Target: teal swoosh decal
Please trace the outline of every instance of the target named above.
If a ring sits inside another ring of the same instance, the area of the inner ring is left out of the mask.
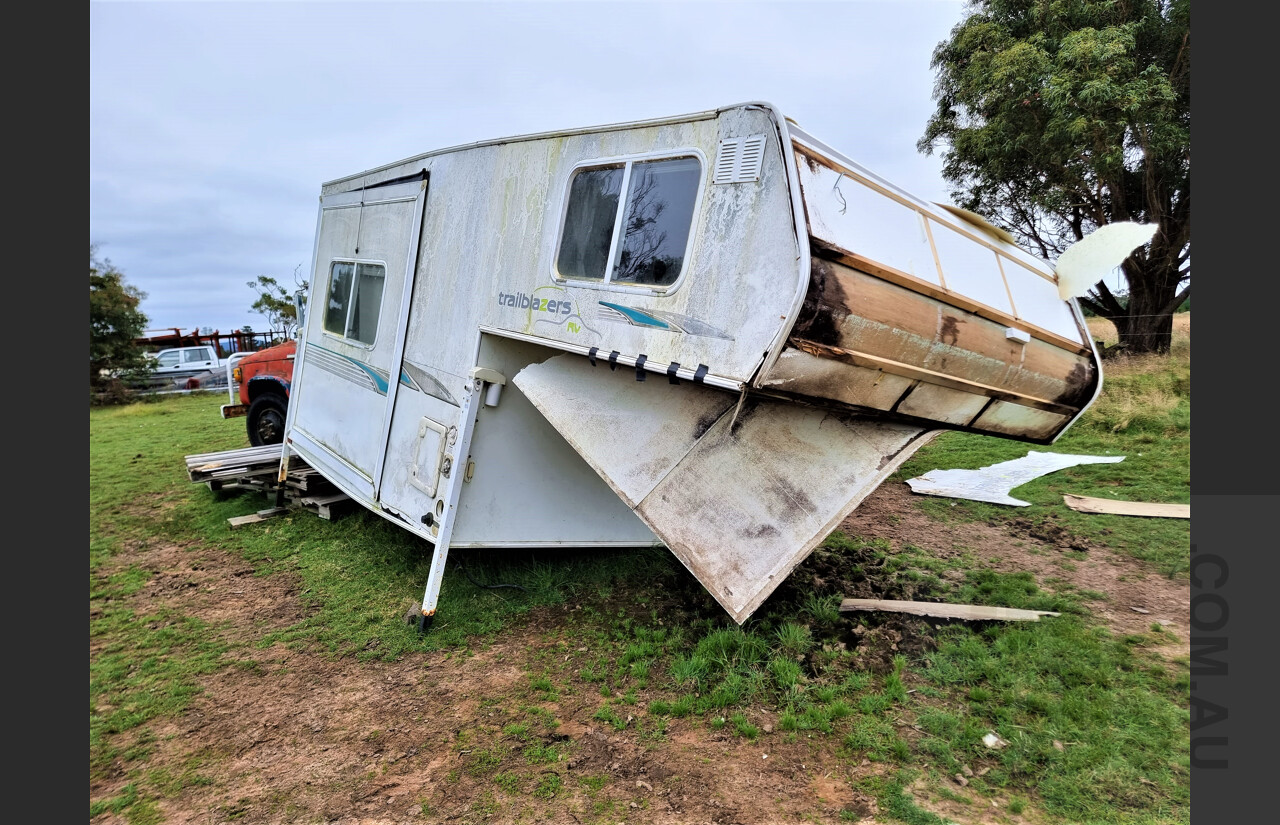
[[[671,329],[669,324],[655,317],[643,312],[627,307],[612,303],[601,301],[600,304],[619,312],[625,316],[634,323],[646,326],[651,326],[663,329]]]
[[[369,375],[374,382],[379,393],[385,395],[388,391],[388,380],[372,368],[354,359],[347,358],[355,365]]]
[[[385,396],[388,390],[388,378],[379,371],[355,359],[343,354],[315,344],[309,344],[315,356],[314,361],[316,366],[365,388],[371,389]],[[371,382],[372,386],[363,383],[359,375]]]

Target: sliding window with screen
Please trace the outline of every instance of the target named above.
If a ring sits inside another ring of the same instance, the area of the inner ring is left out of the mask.
[[[665,290],[674,286],[684,271],[691,246],[694,218],[703,176],[701,160],[693,155],[650,159],[625,160],[604,164],[586,164],[574,170],[569,184],[554,274],[557,280],[591,284],[639,286]]]

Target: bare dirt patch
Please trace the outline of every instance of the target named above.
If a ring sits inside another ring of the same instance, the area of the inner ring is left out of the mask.
[[[1032,572],[1041,588],[1054,592],[1068,584],[1078,590],[1105,594],[1106,598],[1095,602],[1096,614],[1114,634],[1146,634],[1158,622],[1174,637],[1158,649],[1167,655],[1187,655],[1189,651],[1190,610],[1189,581],[1165,577],[1149,565],[1095,545],[1052,523],[1039,524],[1015,515],[1008,524],[937,522],[915,506],[919,498],[904,482],[889,482],[882,486],[841,524],[842,531],[867,539],[886,539],[896,550],[908,543],[943,558],[967,552],[1000,572]]]
[[[628,718],[620,731],[592,717],[607,700],[588,690],[541,695],[530,689],[530,676],[546,667],[546,650],[562,638],[564,609],[540,609],[496,643],[474,653],[444,652],[406,656],[398,662],[362,662],[276,646],[260,650],[248,643],[302,616],[297,584],[284,575],[258,576],[243,560],[197,547],[139,547],[115,557],[103,575],[132,564],[150,572],[145,586],[128,598],[140,612],[168,605],[207,622],[234,647],[234,664],[200,679],[201,694],[182,717],[149,725],[155,740],[147,768],[186,779],[186,787],[157,803],[163,823],[224,823],[324,822],[345,825],[420,822],[538,822],[769,823],[783,821],[839,822],[842,810],[871,810],[875,801],[852,787],[859,770],[803,737],[789,744],[767,734],[754,741],[687,720],[674,719],[661,737]],[[123,763],[90,783],[91,800],[119,795],[131,780]],[[571,668],[578,648],[560,644],[555,657]],[[748,710],[747,716],[763,727],[775,721],[765,710]],[[503,733],[515,720],[530,724],[523,736]],[[106,812],[94,822],[123,824],[125,818]]]

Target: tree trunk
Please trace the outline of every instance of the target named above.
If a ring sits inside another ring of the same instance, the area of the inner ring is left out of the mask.
[[[1189,284],[1182,293],[1178,293],[1178,272],[1176,268],[1154,266],[1149,263],[1144,267],[1140,261],[1130,258],[1123,267],[1129,289],[1129,295],[1122,313],[1106,313],[1116,327],[1120,344],[1126,354],[1169,353],[1171,345],[1174,312],[1186,299],[1190,291]]]
[[[1172,332],[1172,313],[1163,315],[1143,313],[1141,305],[1130,299],[1130,314],[1112,319],[1116,326],[1119,340],[1125,352],[1130,354],[1153,353],[1166,353],[1170,351]]]

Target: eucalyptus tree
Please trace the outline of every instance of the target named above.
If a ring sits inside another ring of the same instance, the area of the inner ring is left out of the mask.
[[[963,18],[933,52],[936,107],[917,146],[924,154],[939,152],[957,204],[987,217],[1051,260],[1095,228],[1120,220],[1158,225],[1152,241],[1136,250],[1120,267],[1126,288],[1114,292],[1101,280],[1079,299],[1084,307],[1113,321],[1128,352],[1167,352],[1171,341],[1172,315],[1190,297],[1191,201],[1190,106],[1190,0],[972,0]]]

